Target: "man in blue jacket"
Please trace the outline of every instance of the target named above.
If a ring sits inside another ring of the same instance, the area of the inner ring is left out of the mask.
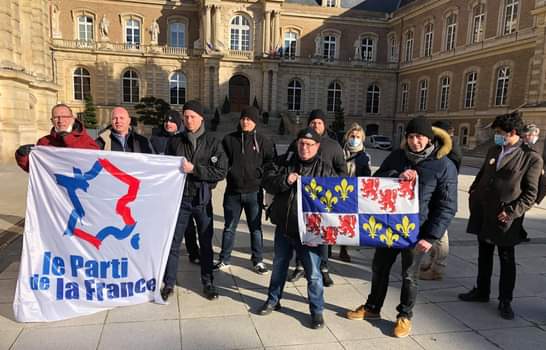
[[[419,195],[420,226],[419,239],[415,248],[402,249],[384,248],[376,248],[372,264],[372,280],[371,291],[365,305],[361,305],[355,311],[348,311],[347,317],[352,320],[375,319],[380,318],[380,311],[383,305],[388,289],[390,270],[398,255],[402,254],[402,282],[400,302],[397,308],[398,314],[394,329],[394,337],[405,337],[410,334],[411,326],[412,310],[416,302],[418,274],[422,258],[436,240],[440,239],[449,225],[457,210],[457,171],[452,161],[445,156],[448,152],[439,152],[434,142],[434,134],[430,123],[425,117],[418,117],[411,120],[406,127],[406,147],[394,151],[385,159],[380,168],[374,175],[381,177],[397,177],[407,180],[418,181]]]

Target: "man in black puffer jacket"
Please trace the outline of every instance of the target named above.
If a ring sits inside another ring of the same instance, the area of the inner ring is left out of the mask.
[[[115,107],[111,113],[111,126],[101,133],[96,140],[97,145],[103,150],[137,153],[153,153],[153,150],[147,138],[139,134],[131,128],[131,118],[127,110],[122,107]]]
[[[235,241],[235,234],[242,210],[244,210],[251,238],[252,261],[255,271],[260,274],[266,273],[267,269],[263,262],[263,240],[261,224],[263,199],[263,194],[261,186],[264,165],[272,161],[274,154],[273,145],[269,139],[256,131],[256,124],[259,114],[258,110],[253,107],[247,107],[242,110],[239,123],[236,131],[225,136],[222,143],[229,161],[229,169],[227,177],[227,184],[223,202],[225,223],[222,239],[222,248],[220,253],[219,262],[215,265],[215,269],[221,269],[229,266],[232,251]]]
[[[218,293],[213,283],[213,252],[212,247],[213,225],[213,216],[211,202],[211,189],[219,181],[225,178],[227,172],[228,162],[220,142],[205,130],[203,107],[198,101],[187,101],[183,108],[185,131],[175,136],[169,141],[165,154],[184,157],[182,164],[182,170],[187,176],[181,205],[164,278],[164,286],[160,292],[165,301],[174,290],[181,242],[190,220],[195,220],[197,226],[200,246],[201,264],[201,281],[203,285],[203,292],[209,300],[218,298]]]
[[[434,134],[430,123],[425,117],[418,117],[409,121],[406,127],[406,147],[392,152],[384,161],[374,176],[385,177],[397,177],[407,180],[414,181],[418,180],[419,197],[419,232],[418,241],[415,248],[400,249],[386,248],[376,248],[372,264],[372,286],[366,304],[359,306],[356,310],[347,312],[348,319],[357,320],[378,318],[386,296],[388,288],[390,270],[398,254],[402,254],[402,282],[400,302],[397,308],[398,313],[394,331],[394,337],[405,337],[409,335],[411,327],[412,310],[415,304],[417,295],[417,277],[422,259],[425,253],[430,250],[433,242],[441,238],[457,211],[457,172],[454,163],[446,157],[449,151],[439,152],[434,142]]]
[[[297,180],[299,176],[336,176],[335,171],[318,156],[321,138],[312,128],[302,129],[298,134],[297,143],[298,153],[292,157],[280,156],[272,163],[266,167],[263,184],[267,192],[274,195],[273,202],[268,210],[272,223],[276,225],[274,243],[274,251],[273,268],[270,283],[267,300],[257,312],[263,316],[280,309],[280,303],[288,271],[294,248],[302,261],[305,270],[308,283],[308,297],[312,321],[312,328],[316,329],[324,327],[323,312],[324,304],[322,276],[320,270],[321,255],[320,246],[312,247],[302,245],[299,237],[297,203]]]

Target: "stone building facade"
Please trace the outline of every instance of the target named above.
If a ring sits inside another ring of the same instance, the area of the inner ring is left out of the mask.
[[[546,4],[541,0],[261,0],[236,1],[215,0],[10,0],[8,9],[0,9],[0,36],[24,46],[0,47],[2,66],[0,70],[0,155],[8,160],[18,144],[32,142],[48,129],[49,109],[56,102],[68,103],[76,112],[84,111],[84,97],[91,94],[96,105],[100,124],[106,124],[113,106],[124,105],[131,111],[140,98],[147,96],[162,98],[178,109],[188,99],[198,99],[211,111],[221,106],[227,96],[233,112],[256,100],[262,110],[304,116],[315,107],[326,110],[332,120],[336,110],[343,108],[347,123],[359,121],[370,134],[377,133],[400,139],[406,120],[422,113],[430,119],[451,119],[460,143],[468,149],[478,147],[489,137],[488,124],[498,114],[519,108],[527,119],[546,129],[544,44]],[[28,101],[24,104],[15,103],[22,94]],[[26,78],[12,77],[22,73]],[[30,21],[31,17],[43,20]]]

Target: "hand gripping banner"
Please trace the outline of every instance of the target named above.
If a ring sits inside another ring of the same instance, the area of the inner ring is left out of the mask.
[[[30,155],[30,174],[21,266],[13,305],[15,318],[22,322],[54,321],[98,312],[114,307],[156,301],[161,303],[160,289],[182,197],[185,177],[180,168],[181,161],[178,157],[46,147],[35,147]]]
[[[413,247],[418,240],[419,222],[418,181],[412,182],[394,178],[360,177],[300,177],[298,181],[298,220],[300,236],[302,244],[313,245],[317,244],[401,248]]]

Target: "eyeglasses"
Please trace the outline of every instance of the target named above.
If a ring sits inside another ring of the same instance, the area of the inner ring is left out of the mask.
[[[73,118],[73,116],[71,115],[59,115],[61,116],[57,115],[59,116],[52,116],[51,119],[53,120],[57,120]]]

